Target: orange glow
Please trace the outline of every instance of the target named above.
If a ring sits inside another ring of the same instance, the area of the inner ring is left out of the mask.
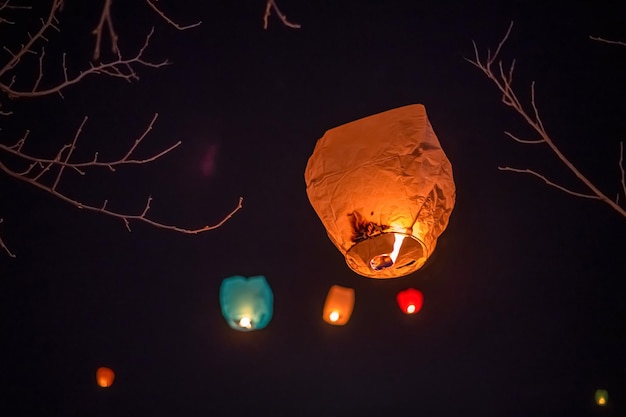
[[[305,179],[309,201],[323,224],[330,239],[344,256],[348,267],[358,274],[371,278],[386,279],[409,275],[422,267],[435,249],[437,239],[446,229],[456,198],[456,193],[451,164],[444,152],[430,123],[423,105],[413,104],[371,115],[330,129],[319,139],[305,169]]]
[[[98,385],[105,388],[111,386],[114,380],[115,375],[112,369],[105,367],[99,367],[96,372],[96,380]]]
[[[355,300],[354,289],[344,287],[337,285],[333,285],[330,289],[327,295],[323,311],[323,318],[327,323],[335,325],[344,325],[349,321],[354,305]]]

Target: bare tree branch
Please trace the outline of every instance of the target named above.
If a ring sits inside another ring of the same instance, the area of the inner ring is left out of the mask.
[[[97,162],[97,153],[92,161],[75,163],[71,161],[72,154],[83,131],[87,118],[84,118],[74,135],[72,142],[61,147],[54,158],[39,158],[25,153],[22,149],[26,143],[28,135],[26,134],[12,146],[1,145],[0,149],[28,162],[28,168],[21,172],[10,168],[0,161],[0,170],[12,177],[42,190],[78,208],[96,212],[120,219],[124,222],[126,227],[130,232],[130,221],[136,221],[143,222],[155,227],[187,234],[196,234],[212,230],[222,225],[236,213],[242,206],[243,200],[240,196],[237,206],[215,225],[206,225],[199,227],[189,228],[168,224],[151,219],[148,214],[152,200],[152,196],[149,196],[143,209],[139,214],[131,214],[107,209],[108,199],[100,206],[84,203],[58,190],[65,168],[72,168],[84,176],[84,168],[106,167],[113,171],[115,166],[133,164],[142,164],[153,161],[168,153],[180,144],[179,142],[165,150],[154,154],[144,159],[134,159],[132,156],[138,146],[152,129],[158,115],[155,115],[143,134],[139,137],[122,157],[114,161],[102,162]],[[52,184],[46,184],[43,180],[43,175],[56,169],[56,173]]]
[[[114,78],[120,78],[129,82],[140,79],[133,68],[133,64],[139,64],[147,67],[158,68],[170,64],[167,60],[155,63],[143,59],[143,55],[149,44],[154,31],[152,29],[148,34],[143,45],[137,53],[133,57],[125,59],[119,56],[117,60],[107,63],[93,64],[87,69],[82,71],[77,75],[73,77],[68,77],[67,72],[67,68],[65,64],[63,66],[64,79],[55,85],[46,89],[38,89],[39,81],[42,76],[43,67],[41,63],[41,59],[43,59],[43,51],[40,56],[40,71],[39,76],[33,87],[30,91],[20,91],[16,90],[9,84],[0,83],[0,90],[10,97],[39,97],[61,92],[65,89],[73,85],[77,84],[86,77],[92,75],[107,75]]]
[[[146,0],[146,3],[164,20],[169,24],[179,30],[185,30],[199,26],[203,21],[199,21],[195,23],[187,25],[181,25],[175,22],[168,17],[161,9],[157,7],[154,1],[159,1],[157,0]]]
[[[510,34],[513,26],[512,21],[504,36],[493,54],[487,48],[486,57],[482,57],[475,42],[473,42],[474,52],[474,59],[465,59],[482,71],[485,76],[493,82],[502,95],[502,102],[507,106],[513,108],[541,138],[536,140],[522,140],[508,132],[504,133],[518,142],[525,144],[545,143],[556,156],[579,180],[591,193],[587,194],[574,191],[550,181],[544,176],[530,169],[520,169],[501,166],[501,170],[532,174],[541,179],[547,184],[577,197],[597,199],[607,204],[621,215],[626,218],[626,208],[618,203],[618,199],[614,200],[610,198],[592,183],[561,151],[547,132],[541,119],[535,97],[535,82],[531,83],[530,90],[531,94],[530,113],[525,109],[512,87],[513,73],[515,62],[514,60],[507,69],[499,57],[500,53]],[[626,186],[624,186],[624,174],[623,147],[620,145],[620,155],[619,164],[622,171],[622,192],[626,195]],[[496,64],[496,70],[492,67]]]
[[[149,195],[141,211],[131,213],[110,209],[108,199],[101,204],[88,203],[71,196],[62,190],[64,180],[69,173],[74,172],[83,175],[90,169],[105,168],[114,172],[118,166],[148,164],[168,154],[180,145],[179,141],[162,150],[142,158],[135,157],[136,151],[152,129],[159,115],[155,114],[143,132],[119,158],[111,160],[100,160],[97,151],[90,160],[75,160],[74,153],[88,119],[84,117],[70,142],[60,147],[53,157],[41,157],[26,151],[27,143],[30,139],[30,130],[26,129],[23,136],[10,145],[0,142],[0,172],[49,194],[78,208],[99,213],[121,220],[130,232],[130,222],[140,222],[155,227],[186,234],[196,234],[212,230],[221,226],[242,208],[243,200],[240,196],[237,205],[217,223],[196,227],[185,227],[156,220],[149,215],[153,197]],[[10,98],[30,98],[62,93],[65,89],[79,84],[86,76],[103,75],[131,82],[139,78],[135,68],[139,66],[157,68],[167,65],[168,61],[153,62],[144,58],[146,51],[150,44],[154,29],[148,33],[143,44],[135,54],[128,57],[122,54],[118,46],[119,39],[114,27],[111,11],[112,0],[104,0],[98,24],[92,33],[97,36],[92,59],[99,61],[102,52],[103,32],[107,31],[115,58],[107,62],[95,62],[75,75],[69,74],[66,55],[62,54],[62,78],[43,88],[48,57],[42,43],[48,42],[49,34],[61,30],[57,15],[63,7],[63,0],[50,0],[49,11],[34,33],[24,32],[24,42],[11,49],[6,44],[1,47],[8,55],[6,62],[0,65],[0,92]],[[26,64],[23,58],[28,55],[35,55],[37,59],[36,75],[30,88],[17,87],[17,70]],[[200,22],[190,25],[179,25],[167,16],[156,4],[157,0],[145,0],[148,6],[166,22],[180,31],[198,26]],[[12,5],[9,0],[0,0],[0,23],[14,24],[2,13],[12,9],[30,9],[26,7]],[[15,256],[0,237],[0,248],[11,257]],[[0,116],[10,117],[13,113],[7,110],[0,110]]]
[[[101,48],[104,26],[106,25],[111,44],[111,50],[115,55],[119,55],[118,41],[119,37],[115,30],[112,18],[111,10],[112,0],[104,0],[104,3],[99,22],[92,34],[96,36],[96,42],[94,48],[93,57],[94,61],[100,60]],[[175,22],[171,19],[157,6],[153,0],[145,0],[147,5],[165,21],[172,26],[179,30],[187,30],[198,26],[202,23],[201,21],[188,25],[181,25]]]
[[[114,29],[111,17],[110,9],[112,0],[104,0],[104,6],[97,26],[92,32],[96,37],[96,42],[94,48],[93,57],[94,61],[98,61],[100,57],[102,38],[102,33],[105,22],[106,23],[111,43],[111,50],[115,55],[119,55],[118,43],[118,36]]]
[[[1,234],[0,237],[0,248],[2,248],[10,257],[15,258],[16,256],[6,245],[2,239]],[[0,223],[2,223],[4,219],[0,218]]]
[[[543,180],[546,184],[561,190],[567,193],[578,197],[594,199],[601,199],[596,195],[579,193],[571,190],[565,187],[555,183],[549,180],[543,175],[533,170],[527,169],[520,169],[509,167],[498,167],[498,169],[504,171],[508,171],[520,173],[525,173],[533,175]]]
[[[0,24],[4,23],[7,24],[13,25],[12,24],[16,23],[13,21],[3,17],[1,14],[3,10],[18,9],[24,9],[29,10],[32,8],[29,6],[24,6],[11,4],[10,0],[0,1]]]
[[[617,45],[624,46],[626,46],[626,42],[622,41],[608,40],[604,38],[600,37],[598,37],[590,36],[590,39],[600,42]]]
[[[302,26],[299,24],[290,22],[287,18],[287,16],[281,12],[276,3],[275,0],[267,0],[265,10],[263,21],[264,21],[264,29],[267,29],[269,25],[268,19],[271,14],[272,9],[274,10],[281,21],[285,26],[296,29],[300,28]]]

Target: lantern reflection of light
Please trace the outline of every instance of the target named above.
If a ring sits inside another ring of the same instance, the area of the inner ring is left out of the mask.
[[[96,380],[97,384],[101,387],[106,388],[110,387],[114,381],[115,375],[113,370],[107,367],[99,367],[96,372]]]
[[[234,276],[223,280],[220,289],[220,301],[222,313],[227,322],[231,328],[241,331],[249,331],[265,328],[270,321],[273,313],[273,294],[264,276],[256,276],[248,278],[241,276]]]
[[[353,310],[355,299],[355,294],[354,289],[340,286],[338,285],[333,285],[330,289],[327,295],[323,311],[323,318],[327,323],[335,325],[345,325],[349,320]]]
[[[595,401],[598,406],[606,406],[608,401],[608,391],[604,389],[597,389],[595,392]]]
[[[330,129],[318,141],[306,167],[305,179],[309,201],[322,222],[330,239],[343,255],[349,267],[358,274],[372,278],[393,278],[407,275],[420,269],[435,250],[437,239],[446,229],[456,198],[452,168],[430,124],[423,105],[415,104],[394,109],[370,116]]]
[[[419,291],[413,288],[409,288],[398,293],[396,298],[398,305],[403,312],[407,314],[414,314],[420,311],[422,307],[423,303],[423,294]]]

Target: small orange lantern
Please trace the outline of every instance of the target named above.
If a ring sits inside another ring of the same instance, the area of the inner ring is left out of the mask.
[[[99,367],[96,372],[96,378],[97,384],[101,387],[107,388],[111,386],[114,380],[115,376],[113,370],[107,367]]]
[[[354,289],[340,286],[338,285],[333,285],[330,289],[327,295],[323,311],[323,319],[328,323],[334,325],[345,325],[348,321],[352,313],[355,301],[355,293]]]
[[[423,295],[420,291],[410,288],[405,290],[398,293],[396,298],[399,306],[402,311],[407,314],[414,314],[420,311],[422,307],[423,303]]]

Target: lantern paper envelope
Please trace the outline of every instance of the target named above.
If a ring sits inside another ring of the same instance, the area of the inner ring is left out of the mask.
[[[249,331],[263,328],[267,326],[271,319],[273,312],[273,293],[264,276],[255,276],[248,278],[241,276],[234,276],[223,280],[220,289],[220,301],[222,314],[231,328],[241,331]]]
[[[96,372],[96,379],[97,383],[100,387],[107,388],[112,385],[115,378],[115,375],[113,370],[107,367],[99,367]]]
[[[606,406],[608,401],[608,391],[604,389],[597,389],[595,392],[595,401],[598,406]]]
[[[335,325],[345,325],[349,320],[353,310],[355,299],[355,293],[354,289],[340,286],[338,285],[333,285],[330,289],[327,295],[323,311],[323,318],[327,323]]]
[[[309,200],[326,229],[328,236],[345,257],[348,266],[357,273],[370,278],[392,278],[407,275],[422,267],[435,248],[437,239],[446,228],[455,202],[455,187],[451,164],[444,153],[428,119],[423,104],[413,104],[366,117],[329,130],[318,141],[306,167],[305,178]]]
[[[396,298],[398,305],[403,312],[407,314],[415,314],[421,310],[423,303],[423,294],[418,290],[412,288],[408,288],[408,289],[401,291],[397,294]]]

